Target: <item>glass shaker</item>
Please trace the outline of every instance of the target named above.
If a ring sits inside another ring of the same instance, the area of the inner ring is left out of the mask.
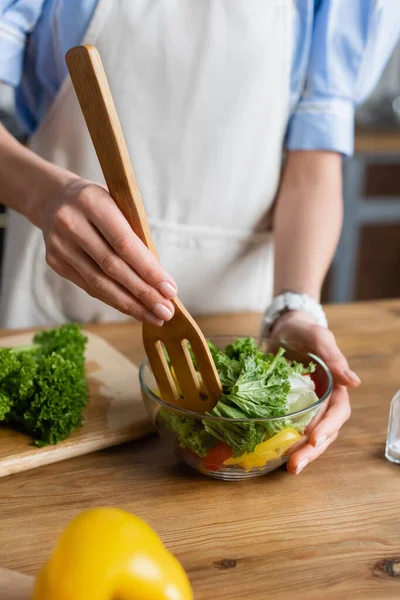
[[[391,402],[388,428],[385,454],[387,459],[392,462],[400,464],[400,389],[394,397]]]

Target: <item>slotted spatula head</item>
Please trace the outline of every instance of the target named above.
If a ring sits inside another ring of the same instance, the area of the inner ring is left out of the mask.
[[[78,46],[67,53],[66,60],[71,79],[111,196],[130,224],[133,230],[152,252],[157,256],[144,207],[136,181],[123,134],[100,55],[94,46]],[[181,408],[202,413],[211,410],[221,396],[222,388],[219,377],[206,341],[199,327],[179,300],[173,300],[175,311],[174,317],[160,328],[147,324],[143,325],[143,338],[145,349],[162,397],[166,401]],[[164,353],[165,348],[175,372],[180,390],[177,389]],[[186,343],[190,343],[197,365],[197,373]],[[199,378],[200,373],[202,386]]]
[[[148,324],[143,324],[143,338],[144,346],[162,397],[166,401],[176,406],[198,412],[203,413],[212,409],[220,397],[222,392],[220,380],[217,372],[205,338],[197,324],[179,300],[174,299],[175,311],[174,317],[161,328]],[[166,352],[173,368],[179,388],[178,390],[168,364],[165,352]],[[191,357],[188,344],[191,348],[196,362],[197,372]]]

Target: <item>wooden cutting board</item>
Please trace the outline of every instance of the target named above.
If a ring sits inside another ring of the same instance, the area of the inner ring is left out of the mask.
[[[28,600],[31,598],[34,580],[32,577],[18,572],[0,568],[0,596],[1,600]]]
[[[85,331],[88,341],[86,356],[86,364],[90,395],[89,405],[85,412],[85,422],[82,428],[73,433],[70,438],[57,445],[37,449],[30,438],[5,426],[0,426],[0,477],[31,469],[134,440],[149,434],[152,428],[142,400],[138,376],[138,367],[100,337]],[[32,334],[19,334],[14,336],[0,338],[0,346],[15,346],[31,343]]]

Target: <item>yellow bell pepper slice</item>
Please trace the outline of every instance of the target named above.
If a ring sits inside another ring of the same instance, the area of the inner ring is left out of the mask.
[[[176,387],[177,393],[181,396],[183,395],[180,388],[176,374],[176,373],[173,366],[171,366],[171,374]],[[199,380],[200,388],[200,392],[207,394],[207,391],[205,387],[200,373],[196,371],[196,374]],[[160,397],[159,390],[157,390],[156,394]]]
[[[225,466],[239,466],[243,468],[247,471],[250,471],[254,468],[261,468],[265,466],[269,461],[277,458],[276,452],[269,451],[264,454],[260,455],[256,454],[256,452],[250,453],[246,453],[239,457],[227,459],[224,463]]]
[[[302,437],[296,429],[289,427],[284,429],[274,436],[256,446],[254,452],[249,453],[245,453],[239,457],[235,458],[234,457],[227,459],[224,463],[225,466],[239,466],[249,471],[255,468],[263,468],[271,460],[278,459],[295,443]]]
[[[175,384],[176,388],[177,391],[179,395],[183,395],[182,394],[178,381],[175,371],[173,366],[171,366],[171,374]]]
[[[171,372],[172,378],[175,384],[177,392],[180,395],[182,395],[181,391],[175,371],[173,367],[171,365]],[[161,398],[161,394],[159,389],[157,388],[155,389],[154,390],[154,394],[160,398]]]
[[[34,590],[33,600],[125,600],[193,600],[192,590],[186,574],[177,559],[168,552],[155,532],[141,519],[124,511],[111,508],[88,510],[76,518],[67,526],[57,543],[53,554],[38,576]]]
[[[288,427],[280,431],[279,433],[258,445],[255,450],[256,454],[261,454],[269,450],[276,452],[280,456],[286,452],[294,443],[301,439],[301,434],[297,430],[292,427]]]

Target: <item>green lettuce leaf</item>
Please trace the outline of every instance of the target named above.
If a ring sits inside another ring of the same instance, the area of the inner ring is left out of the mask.
[[[158,417],[166,428],[177,433],[180,446],[188,449],[200,456],[205,457],[211,446],[215,443],[215,439],[207,432],[200,420],[188,417],[183,417],[164,408],[161,408],[158,414]]]

